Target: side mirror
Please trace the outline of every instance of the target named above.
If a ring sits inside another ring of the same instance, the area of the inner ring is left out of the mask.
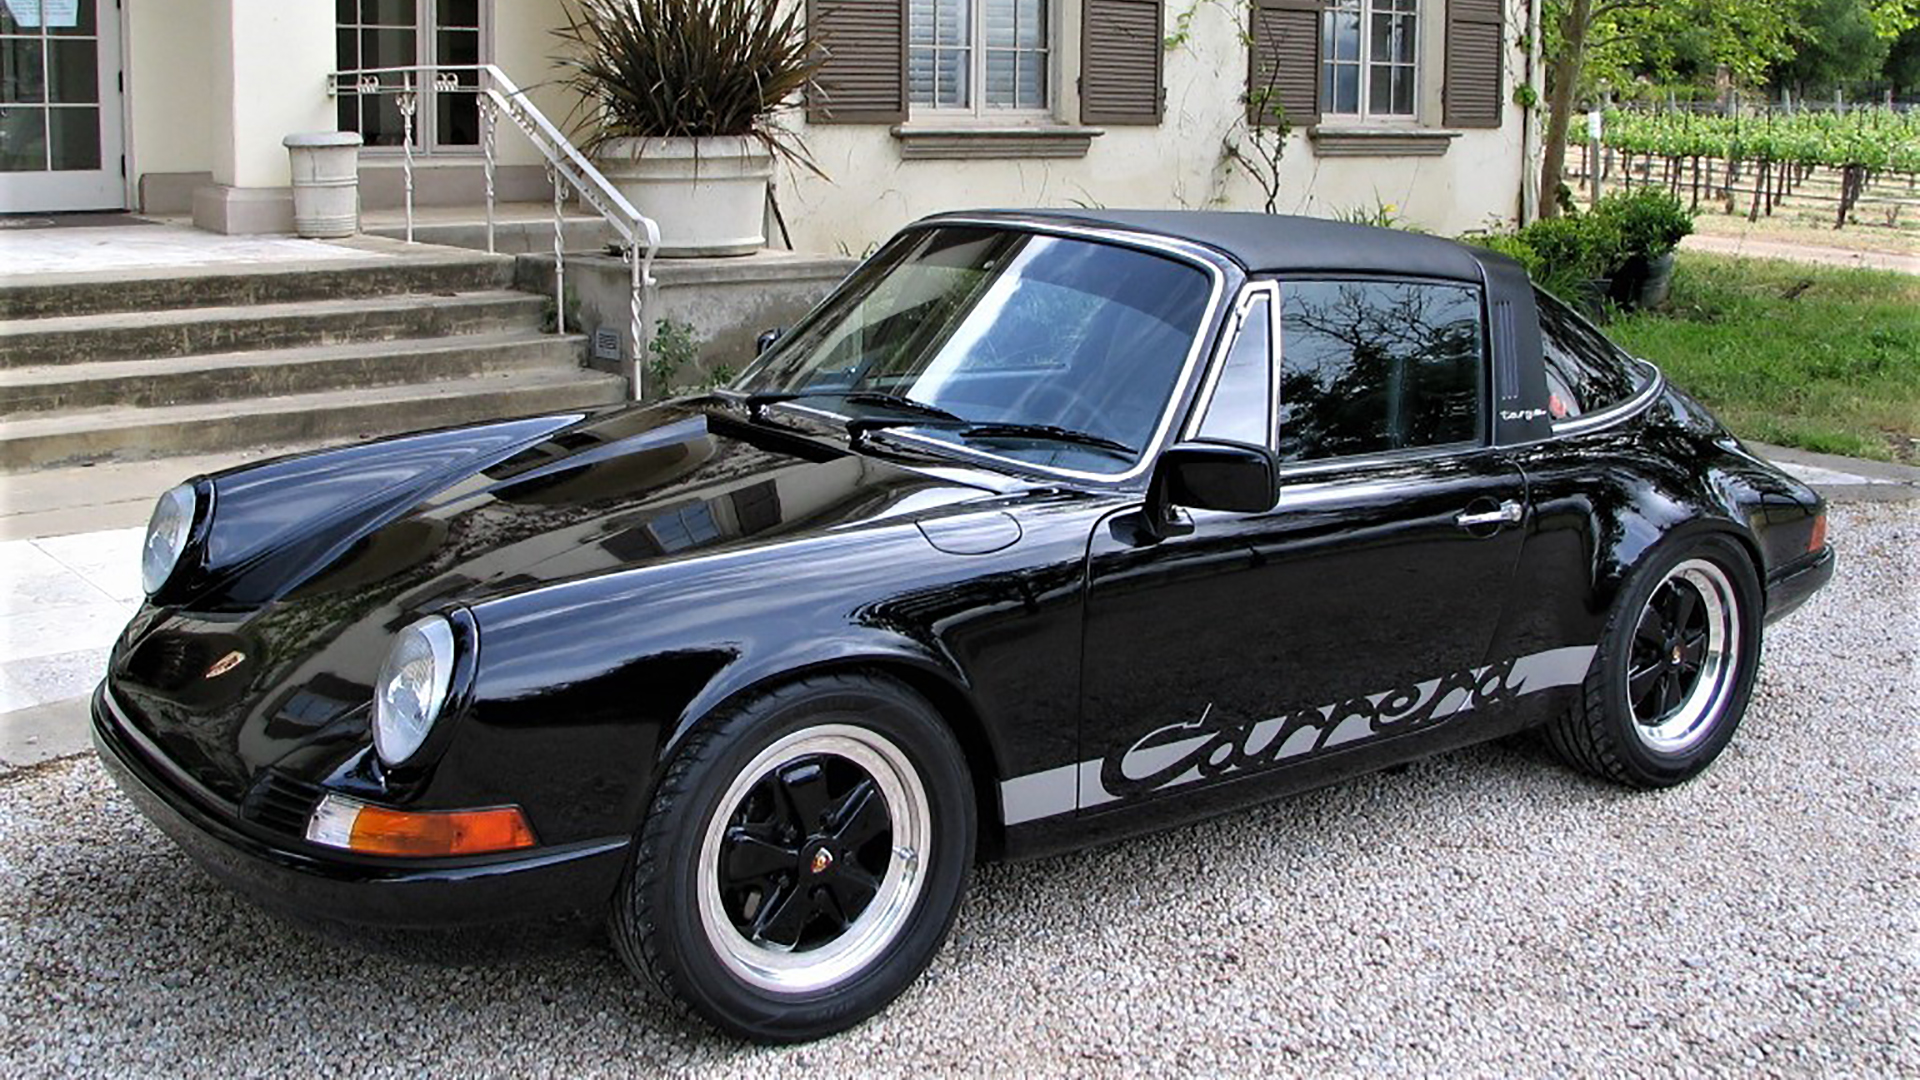
[[[756,338],[756,355],[763,355],[776,343],[780,340],[784,333],[784,328],[777,327],[762,331]]]
[[[1270,511],[1278,502],[1278,470],[1273,454],[1267,450],[1239,444],[1190,442],[1173,445],[1160,456],[1151,480],[1146,508],[1150,521],[1165,522],[1174,507],[1248,513]]]

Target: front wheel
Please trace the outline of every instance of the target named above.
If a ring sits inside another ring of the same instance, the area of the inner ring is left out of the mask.
[[[954,736],[925,699],[889,679],[835,674],[802,680],[749,700],[704,723],[675,756],[653,802],[611,919],[612,938],[626,963],[721,1029],[763,1042],[803,1041],[847,1028],[882,1009],[919,975],[945,938],[964,890],[973,855],[976,824],[971,782]]]
[[[1654,556],[1623,592],[1606,629],[1577,703],[1548,727],[1549,742],[1561,759],[1591,774],[1642,788],[1679,784],[1704,770],[1726,746],[1743,716],[1758,667],[1763,602],[1757,576],[1745,551],[1728,538],[1713,536],[1687,542]]]

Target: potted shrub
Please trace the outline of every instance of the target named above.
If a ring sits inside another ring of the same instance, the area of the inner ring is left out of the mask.
[[[819,66],[799,21],[801,7],[748,0],[573,0],[566,8],[567,25],[555,32],[570,48],[556,61],[569,73],[564,80],[581,98],[574,117],[586,122],[581,145],[612,183],[661,228],[661,256],[745,255],[764,245],[764,210],[775,154],[816,172],[796,136],[778,122]]]
[[[1613,268],[1610,295],[1618,302],[1631,306],[1652,307],[1665,301],[1670,287],[1677,245],[1693,230],[1692,214],[1678,197],[1664,190],[1644,188],[1603,198],[1588,217],[1605,223],[1614,235],[1618,246],[1617,265]]]

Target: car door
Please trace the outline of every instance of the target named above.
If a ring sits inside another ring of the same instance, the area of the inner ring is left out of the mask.
[[[1189,510],[1164,539],[1149,539],[1117,515],[1097,525],[1091,540],[1084,640],[1081,808],[1183,792],[1277,769],[1310,768],[1348,750],[1404,738],[1400,750],[1418,754],[1421,734],[1491,705],[1501,696],[1503,668],[1485,666],[1522,539],[1526,500],[1523,474],[1489,442],[1489,380],[1481,288],[1452,282],[1322,279],[1250,285],[1188,435],[1205,440],[1267,443],[1281,461],[1281,495],[1270,512],[1246,514]]]

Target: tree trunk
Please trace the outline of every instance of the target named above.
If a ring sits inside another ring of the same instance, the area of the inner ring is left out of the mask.
[[[1548,123],[1544,141],[1540,182],[1541,204],[1540,211],[1543,218],[1557,217],[1560,212],[1560,192],[1564,179],[1566,146],[1576,85],[1583,65],[1585,41],[1590,24],[1593,0],[1572,0],[1561,21],[1561,50],[1549,66]]]

